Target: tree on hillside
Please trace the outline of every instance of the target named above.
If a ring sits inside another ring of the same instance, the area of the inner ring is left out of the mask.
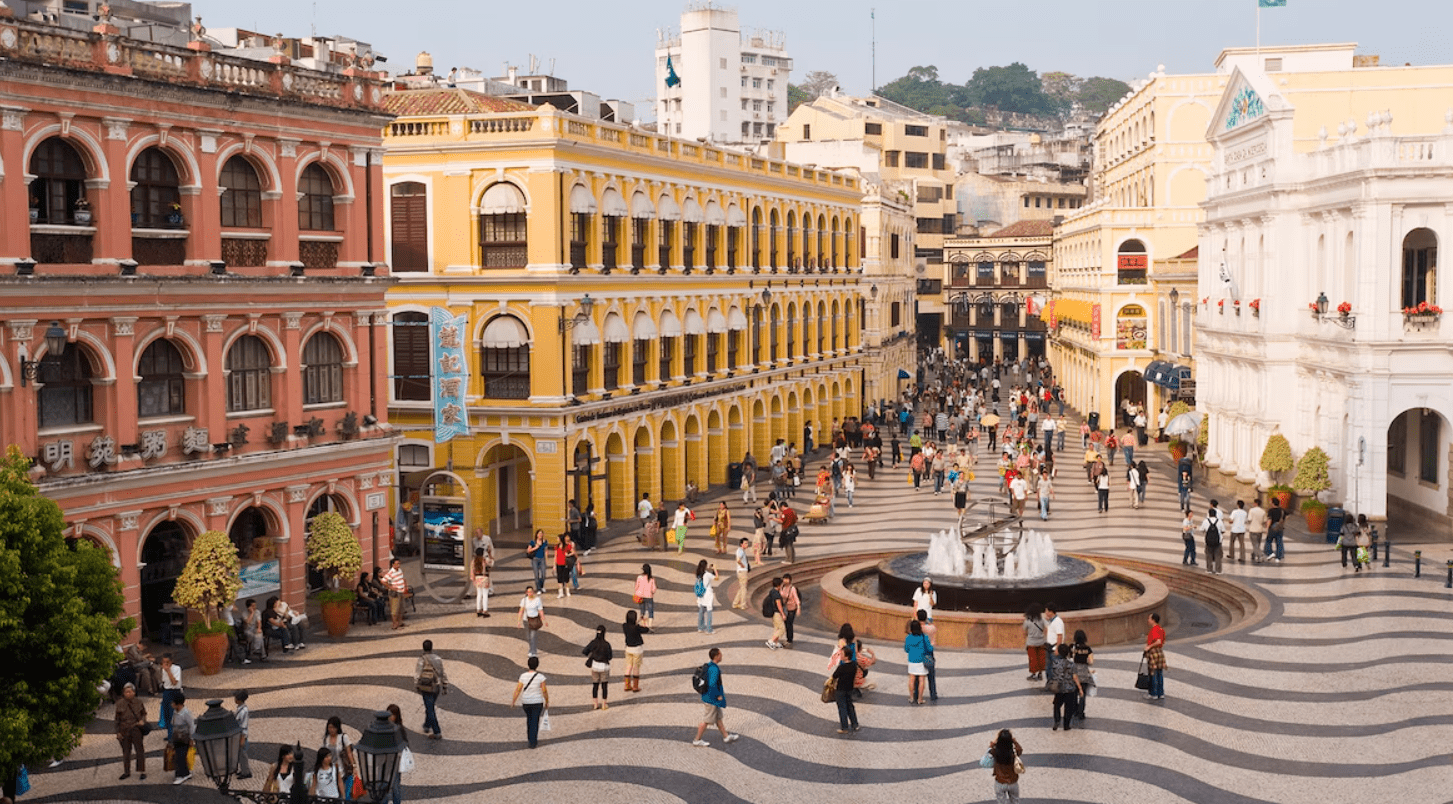
[[[0,656],[7,657],[0,665],[0,772],[8,773],[24,763],[32,768],[68,754],[79,742],[99,703],[97,687],[115,668],[117,640],[134,627],[130,619],[122,620],[123,596],[117,573],[106,552],[81,538],[67,543],[63,515],[56,503],[41,496],[28,477],[29,462],[13,445],[0,461]]]
[[[993,107],[1001,111],[1040,115],[1054,114],[1057,110],[1054,103],[1045,93],[1038,75],[1024,64],[1016,62],[1004,67],[978,68],[966,84],[968,105]]]
[[[1083,81],[1080,77],[1061,71],[1043,73],[1041,77],[1041,84],[1044,92],[1062,111],[1068,111],[1077,100]]]
[[[806,74],[803,81],[799,84],[788,84],[788,108],[789,114],[803,103],[809,102],[815,99],[825,92],[839,85],[839,81],[836,75],[827,71],[813,71]]]
[[[934,65],[912,67],[906,75],[879,87],[876,94],[881,97],[925,113],[936,107],[958,107],[954,90],[960,89],[940,82],[938,69]]]
[[[1092,77],[1083,80],[1077,94],[1077,99],[1086,111],[1099,115],[1105,113],[1113,104],[1130,91],[1129,85],[1116,79],[1100,77]]]

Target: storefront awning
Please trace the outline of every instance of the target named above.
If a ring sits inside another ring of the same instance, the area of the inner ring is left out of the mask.
[[[722,314],[719,309],[713,308],[709,312],[706,321],[707,332],[715,334],[728,332],[727,320]]]
[[[637,312],[633,321],[633,335],[636,340],[650,340],[656,338],[656,328],[649,315],[644,312]]]
[[[651,219],[655,217],[655,210],[651,203],[645,194],[641,192],[637,192],[633,194],[631,205],[631,216],[635,219]]]
[[[509,315],[501,315],[491,320],[486,326],[482,334],[481,343],[482,348],[515,348],[529,344],[529,338],[527,330],[519,320]]]
[[[1056,298],[1051,306],[1046,305],[1046,314],[1051,310],[1055,319],[1068,319],[1088,325],[1092,324],[1092,304],[1087,301],[1072,299]]]
[[[681,336],[682,332],[680,321],[671,310],[667,309],[662,311],[660,319],[660,331],[661,337],[677,337]]]
[[[601,343],[601,333],[592,320],[586,319],[577,324],[571,332],[571,342],[577,346],[592,346]]]
[[[631,340],[630,333],[619,313],[612,312],[606,315],[603,338],[606,343],[623,343]]]
[[[734,306],[729,310],[727,318],[727,325],[729,330],[738,331],[748,329],[748,322],[745,316],[739,308]]]
[[[1150,362],[1143,371],[1143,376],[1146,381],[1157,384],[1161,384],[1163,375],[1164,377],[1172,367],[1170,363],[1158,360]]]
[[[597,208],[596,201],[588,189],[581,185],[575,185],[571,190],[569,200],[570,212],[574,214],[593,214]]]
[[[626,217],[629,211],[626,203],[619,191],[614,188],[607,188],[602,196],[601,207],[603,216],[618,217]]]

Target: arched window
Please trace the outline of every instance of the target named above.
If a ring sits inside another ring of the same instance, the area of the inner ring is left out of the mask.
[[[786,356],[789,360],[795,358],[796,354],[796,306],[792,303],[787,304],[786,319]]]
[[[816,265],[820,268],[827,268],[826,257],[826,252],[824,248],[823,240],[827,225],[825,216],[819,214],[817,220],[816,257]]]
[[[1139,305],[1131,304],[1121,308],[1118,314],[1116,322],[1116,345],[1118,349],[1146,349],[1148,331],[1146,313],[1145,309]]]
[[[328,173],[319,163],[314,162],[308,165],[303,171],[299,179],[298,191],[301,195],[298,210],[300,231],[334,231],[334,185]]]
[[[426,401],[430,399],[431,370],[431,353],[429,335],[428,316],[421,312],[401,312],[394,315],[392,321],[393,370],[392,374],[394,398],[401,401]]]
[[[1433,231],[1425,228],[1419,228],[1408,233],[1403,242],[1402,304],[1404,308],[1415,307],[1423,301],[1434,305],[1437,299],[1436,286],[1437,238]]]
[[[752,209],[751,253],[752,265],[753,269],[760,269],[762,258],[761,245],[760,241],[761,239],[762,217],[760,207]]]
[[[834,215],[831,224],[831,264],[834,268],[840,267],[839,242],[840,220]]]
[[[391,269],[396,272],[420,272],[428,270],[427,187],[421,182],[400,182],[390,187],[390,215]]]
[[[45,428],[89,423],[93,421],[93,393],[91,364],[77,345],[71,344],[60,356],[50,352],[41,360],[39,379],[42,384],[38,394],[39,428]]]
[[[528,264],[526,212],[524,196],[518,188],[508,182],[498,182],[487,189],[481,200],[479,230],[481,253],[481,266],[488,268],[522,268]]]
[[[221,195],[221,226],[257,228],[262,226],[261,202],[261,185],[254,167],[243,156],[233,156],[225,164],[220,175]]]
[[[227,408],[229,412],[266,409],[270,407],[271,357],[266,345],[260,337],[245,334],[229,348],[226,360],[227,380]]]
[[[337,338],[329,332],[318,332],[309,339],[304,347],[302,357],[302,373],[304,385],[304,405],[335,403],[343,401],[343,350]]]
[[[179,225],[171,222],[180,220],[179,174],[171,158],[158,148],[152,147],[141,152],[132,167],[130,177],[134,185],[131,192],[133,226],[140,228],[161,228]]]
[[[1148,260],[1144,244],[1138,240],[1128,240],[1120,246],[1117,255],[1117,283],[1122,285],[1129,284],[1147,284]]]
[[[74,223],[73,213],[79,200],[85,197],[84,183],[86,178],[84,163],[74,148],[59,137],[53,137],[41,143],[30,158],[30,173],[36,177],[30,186],[30,208],[37,210],[36,222],[57,225]]]
[[[491,320],[486,326],[481,337],[481,375],[484,382],[485,396],[494,399],[528,399],[530,394],[530,348],[528,332],[522,323],[512,316],[500,315]]]
[[[796,269],[801,267],[798,253],[797,253],[796,230],[796,219],[795,212],[789,211],[786,216],[786,246],[788,265],[791,268]]]
[[[831,313],[830,326],[829,324],[831,349],[836,352],[839,347],[839,321],[841,321],[841,312],[838,301],[834,300],[832,304]]]
[[[770,310],[769,332],[770,348],[770,360],[774,362],[778,360],[780,356],[779,351],[779,336],[780,306],[773,304]]]
[[[137,388],[139,417],[144,418],[184,414],[185,410],[185,392],[184,363],[180,351],[167,339],[154,340],[143,352],[138,363],[138,374],[141,378]]]
[[[769,249],[770,256],[769,263],[774,269],[780,266],[778,244],[780,225],[780,219],[777,210],[772,210],[770,214]]]

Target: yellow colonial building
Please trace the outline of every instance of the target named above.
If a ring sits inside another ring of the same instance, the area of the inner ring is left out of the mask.
[[[1092,202],[1073,212],[1055,229],[1051,278],[1054,299],[1044,312],[1051,326],[1050,359],[1057,372],[1067,403],[1087,415],[1098,412],[1102,428],[1115,423],[1123,403],[1152,404],[1156,401],[1147,373],[1157,356],[1153,332],[1180,332],[1178,315],[1190,313],[1193,298],[1168,298],[1174,285],[1157,283],[1160,267],[1196,246],[1211,152],[1205,134],[1226,77],[1215,74],[1167,76],[1162,69],[1135,84],[1133,91],[1109,110],[1096,129],[1091,184]],[[1167,369],[1157,364],[1154,379]],[[1162,310],[1169,320],[1156,321]]]
[[[538,526],[553,534],[564,530],[568,499],[595,505],[600,521],[631,518],[642,495],[674,505],[690,481],[700,485],[727,483],[729,466],[750,451],[763,463],[775,439],[800,442],[806,422],[825,435],[833,419],[862,415],[865,329],[874,282],[862,274],[863,241],[880,239],[860,229],[861,184],[857,178],[743,154],[457,89],[431,88],[396,92],[388,101],[398,119],[386,129],[384,182],[391,203],[386,238],[398,284],[390,296],[391,419],[404,433],[397,452],[401,479],[423,469],[451,467],[469,483],[468,505],[473,523],[500,537]],[[467,320],[464,435],[436,444],[428,315],[436,307]],[[885,302],[897,292],[884,281],[877,293]]]

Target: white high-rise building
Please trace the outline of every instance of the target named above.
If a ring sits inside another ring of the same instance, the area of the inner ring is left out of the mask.
[[[777,127],[788,115],[788,83],[792,64],[781,32],[741,30],[736,11],[704,3],[689,6],[682,16],[679,31],[659,30],[656,52],[657,123],[660,133],[727,144],[754,145],[773,138]],[[666,82],[673,72],[679,83],[669,87]]]

